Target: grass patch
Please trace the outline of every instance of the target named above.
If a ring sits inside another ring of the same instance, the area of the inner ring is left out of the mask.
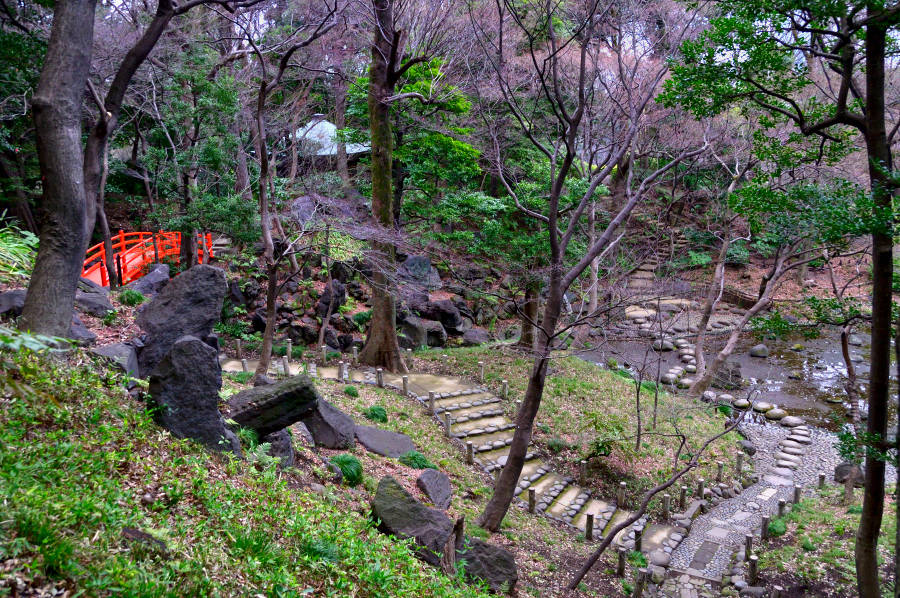
[[[90,595],[154,596],[319,595],[344,596],[488,596],[478,588],[445,576],[417,560],[406,542],[397,542],[375,531],[369,518],[339,502],[292,489],[289,475],[206,451],[190,441],[179,440],[154,425],[142,404],[127,397],[121,376],[31,355],[0,353],[0,493],[4,498],[4,515],[0,524],[0,555],[4,562],[4,576],[18,577],[35,589],[49,584]],[[148,541],[132,541],[127,530],[138,530]],[[73,362],[85,362],[82,354],[74,354]]]
[[[139,305],[145,301],[146,297],[140,292],[133,289],[123,288],[118,294],[118,298],[119,302],[127,306],[131,306],[131,307]]]
[[[386,411],[384,407],[377,405],[368,408],[363,411],[363,416],[370,420],[381,423],[386,423],[388,420]]]
[[[349,385],[344,387],[344,393],[351,397],[356,398],[359,396],[359,392],[357,388],[355,386]]]
[[[346,454],[340,454],[332,457],[330,461],[332,464],[339,468],[343,476],[343,480],[351,487],[359,485],[362,481],[363,477],[363,473],[362,466],[358,458],[352,455]]]
[[[413,450],[405,453],[398,457],[399,462],[415,469],[437,469],[437,466],[433,463],[429,461],[427,457],[418,451]]]

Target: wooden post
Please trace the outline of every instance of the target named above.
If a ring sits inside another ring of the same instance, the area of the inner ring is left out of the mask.
[[[528,488],[528,509],[529,513],[535,513],[536,505],[536,492],[534,488]]]
[[[617,490],[617,506],[621,509],[625,503],[625,499],[626,483],[621,481]]]
[[[242,341],[239,337],[237,340],[236,338],[236,355],[238,359],[242,359],[243,357]]]
[[[663,519],[668,520],[670,516],[671,496],[667,493],[662,496]]]
[[[687,486],[683,485],[680,488],[679,503],[679,507],[682,511],[685,509],[686,503]]]
[[[642,548],[642,539],[644,528],[644,526],[639,526],[634,529],[634,533],[635,537],[634,542],[634,550],[640,552]]]
[[[793,492],[793,504],[798,504],[802,497],[802,489],[803,489],[802,485],[795,485]]]
[[[745,558],[752,554],[753,534],[747,533],[745,536]]]
[[[778,502],[778,516],[782,518],[785,514],[786,506],[786,501],[783,499],[779,499]]]
[[[377,385],[379,388],[383,388],[384,386],[383,368],[377,368],[376,371],[376,381]]]
[[[769,516],[762,516],[761,521],[761,540],[764,540],[768,539],[768,529],[770,520]]]
[[[466,463],[470,465],[474,464],[474,446],[472,442],[468,441],[466,444]]]
[[[337,379],[339,382],[343,382],[344,378],[343,372],[344,370],[344,361],[339,359],[338,364],[337,375]]]
[[[758,555],[751,555],[748,559],[748,578],[747,582],[751,585],[755,585],[757,581],[758,577]]]
[[[644,587],[645,582],[647,575],[647,568],[642,568],[637,571],[636,575],[634,591],[631,598],[642,598]]]
[[[724,467],[724,463],[721,461],[717,461],[717,466],[716,483],[720,483],[722,482]]]
[[[445,411],[444,413],[444,417],[445,433],[447,437],[451,437],[451,426],[452,422],[451,417],[449,412]]]
[[[244,372],[248,372],[249,370],[247,359],[241,359],[242,371]]]
[[[509,399],[508,398],[508,380],[503,379],[505,380],[502,380],[502,398],[505,400]]]
[[[854,501],[854,480],[855,476],[852,470],[850,474],[847,478],[844,483],[844,505],[851,505]]]
[[[585,538],[589,541],[593,540],[594,516],[595,515],[590,513],[586,515],[585,534]]]
[[[579,485],[586,485],[587,481],[587,460],[581,460],[579,466],[579,472],[580,476]]]
[[[291,375],[290,368],[290,363],[286,355],[285,357],[282,357],[282,367],[284,371],[285,376],[288,377]]]
[[[293,344],[291,339],[286,340],[286,356],[290,362],[291,359],[292,361],[293,355]]]
[[[698,480],[697,491],[697,496],[701,499],[703,499],[705,488],[705,481],[702,477]]]
[[[428,406],[429,414],[434,415],[435,413],[435,391],[428,391]]]
[[[124,284],[123,270],[121,260],[121,255],[116,253],[115,259],[118,282],[118,287]]]
[[[483,360],[478,362],[479,370],[479,381],[480,383],[484,383],[484,376],[485,368]]]
[[[409,378],[407,375],[403,375],[401,379],[402,379],[402,385],[403,393],[404,397],[408,397],[409,391]]]
[[[626,550],[620,547],[617,551],[618,556],[617,561],[616,577],[624,577],[625,573],[626,557]]]
[[[442,364],[445,368],[449,366],[449,355],[447,354],[442,354],[441,358],[442,360]]]
[[[819,473],[818,476],[818,489],[823,489],[825,485],[826,475],[825,473]]]
[[[327,354],[328,350],[326,345],[323,344],[321,347],[322,365],[326,365],[327,361]]]
[[[736,473],[739,479],[741,475],[743,467],[743,452],[738,452],[736,456]]]

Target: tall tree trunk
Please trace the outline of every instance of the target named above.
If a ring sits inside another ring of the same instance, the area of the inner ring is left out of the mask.
[[[112,238],[110,229],[105,211],[105,186],[108,173],[108,150],[104,153],[103,163],[103,167],[96,206],[97,213],[96,215],[101,234],[104,247],[105,263],[110,288],[114,289],[125,282],[119,280],[115,257],[112,244]]]
[[[493,494],[479,520],[479,525],[490,531],[497,531],[511,503],[532,437],[534,423],[541,401],[550,359],[552,337],[559,319],[562,303],[562,296],[560,267],[557,263],[552,269],[549,287],[549,294],[545,303],[542,325],[537,335],[534,361],[522,405],[516,417],[516,427],[507,460],[495,485]]]
[[[882,216],[872,236],[873,251],[872,262],[873,281],[872,298],[871,359],[867,432],[871,438],[878,438],[882,448],[886,448],[891,343],[892,263],[892,223]],[[889,179],[892,166],[892,158],[885,125],[885,55],[887,27],[882,23],[867,26],[865,38],[866,62],[866,141],[871,189],[876,214],[890,214],[892,209],[892,184]],[[855,553],[858,590],[861,598],[876,598],[880,596],[878,573],[877,544],[883,516],[885,463],[872,451],[866,456],[863,506],[856,541]],[[879,8],[869,3],[870,10],[877,12]]]
[[[40,206],[40,243],[19,327],[46,335],[67,336],[70,329],[76,287],[80,276],[88,239],[86,199],[84,185],[81,118],[83,97],[91,61],[96,0],[73,0],[56,4],[50,38],[38,86],[32,101],[36,131],[37,150],[43,185]]]
[[[588,313],[591,314],[595,313],[598,307],[599,268],[599,257],[592,260],[589,269],[589,290]],[[596,239],[596,202],[592,201],[589,214],[589,246],[593,245]]]
[[[394,223],[391,187],[392,165],[392,136],[388,98],[392,95],[394,86],[389,69],[388,60],[392,53],[395,35],[393,15],[393,0],[374,0],[373,5],[376,21],[369,79],[368,102],[371,136],[371,174],[372,188],[371,197],[373,216],[383,228],[392,228]],[[359,356],[360,362],[372,366],[381,366],[390,371],[405,372],[407,368],[401,359],[399,344],[396,332],[396,307],[391,280],[383,268],[378,267],[373,278],[373,303],[372,316],[366,342]],[[375,241],[373,245],[387,263],[392,264],[395,259],[395,248],[389,243]]]

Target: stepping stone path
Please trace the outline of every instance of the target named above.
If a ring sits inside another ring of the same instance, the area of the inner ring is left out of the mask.
[[[450,437],[465,445],[471,442],[474,454],[474,466],[492,474],[505,464],[516,425],[504,416],[504,400],[494,395],[487,389],[454,377],[410,373],[408,377],[408,398],[416,400],[425,411],[430,409],[429,393],[434,393],[434,416],[441,424],[450,421]],[[604,536],[612,527],[633,513],[624,506],[592,496],[590,490],[579,485],[573,478],[557,473],[535,452],[528,452],[515,494],[527,506],[529,488],[535,491],[536,512],[570,527],[575,532],[585,533],[589,514],[594,516],[593,537],[595,541]],[[646,554],[659,550],[668,557],[683,537],[684,529],[662,524],[647,525],[646,515],[618,534],[614,543],[629,550],[634,549],[635,529],[643,528],[641,550]],[[339,367],[324,367],[312,365],[310,375],[322,378],[361,384],[376,384],[376,374],[368,369],[344,369],[339,379]],[[402,393],[402,376],[384,371],[382,383],[385,387]],[[223,359],[222,366],[223,371],[242,371],[240,360]],[[289,365],[292,376],[303,372],[302,364],[293,363]],[[283,373],[282,360],[273,362],[273,373]],[[248,370],[254,371],[256,361],[248,361]]]
[[[777,515],[779,499],[791,503],[795,484],[814,487],[821,467],[820,458],[803,459],[814,442],[813,431],[804,424],[791,429],[779,426],[749,423],[742,426],[742,430],[751,437],[758,450],[754,457],[756,468],[761,474],[758,481],[750,485],[736,497],[724,500],[693,520],[686,538],[673,553],[668,577],[657,595],[673,598],[698,598],[702,596],[718,596],[723,579],[741,588],[747,585],[743,577],[743,568],[732,566],[736,556],[738,561],[745,561],[744,546],[746,533],[760,537],[762,517]],[[831,443],[822,439],[817,442]],[[814,431],[825,436],[824,432]]]

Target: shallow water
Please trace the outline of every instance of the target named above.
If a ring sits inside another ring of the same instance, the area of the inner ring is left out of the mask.
[[[770,350],[770,356],[764,359],[751,357],[748,349],[762,341],[749,333],[744,333],[729,361],[740,363],[744,387],[733,391],[721,391],[737,396],[754,395],[752,399],[761,399],[787,409],[794,414],[802,415],[813,424],[834,429],[849,416],[850,406],[846,399],[845,383],[846,371],[840,348],[840,332],[836,327],[823,327],[821,335],[814,339],[792,338],[763,340]],[[602,347],[582,354],[585,359],[604,364],[611,358],[626,367],[643,370],[645,377],[652,379],[672,366],[683,365],[675,351],[659,353],[647,349],[649,340],[610,341]],[[859,331],[856,335],[862,341],[862,345],[850,347],[851,358],[854,362],[862,398],[866,395],[869,370],[869,337],[867,331]],[[704,353],[708,364],[725,341],[726,335],[722,334],[710,338]],[[892,365],[892,386],[896,397],[896,371]],[[793,348],[798,343],[804,346],[801,351]],[[891,401],[894,420],[895,401]],[[689,341],[695,340],[689,336],[684,336]]]

